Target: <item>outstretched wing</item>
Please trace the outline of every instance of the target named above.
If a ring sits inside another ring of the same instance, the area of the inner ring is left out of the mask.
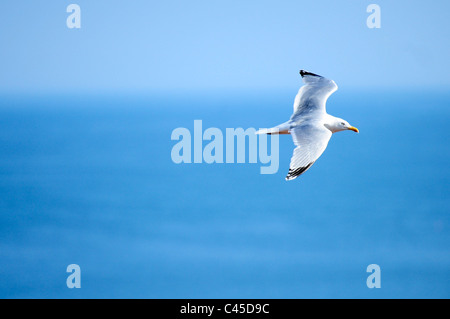
[[[292,129],[291,133],[294,143],[297,147],[295,148],[291,159],[289,171],[286,177],[286,180],[293,180],[308,170],[322,154],[326,148],[332,134],[328,129],[323,126],[307,124],[308,125],[299,126]]]
[[[292,117],[293,118],[300,114],[304,115],[313,112],[326,112],[326,102],[329,96],[339,88],[334,81],[313,73],[302,70],[301,69],[300,74],[305,85],[300,88],[294,100],[294,113]]]

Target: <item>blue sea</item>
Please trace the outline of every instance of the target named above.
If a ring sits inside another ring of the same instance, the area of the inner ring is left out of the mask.
[[[289,136],[280,136],[280,167],[277,174],[260,175],[261,164],[175,164],[171,158],[171,151],[176,142],[171,140],[171,133],[177,126],[193,130],[194,120],[203,120],[203,128],[271,127],[287,120],[291,114],[295,90],[271,92],[186,92],[137,95],[116,94],[0,96],[0,298],[450,298],[450,148],[450,94],[443,92],[378,91],[339,91],[328,100],[328,113],[345,119],[360,129],[360,133],[346,132],[334,134],[326,151],[308,172],[290,183],[284,180],[294,146]],[[77,263],[81,269],[81,288],[68,289],[66,267]],[[378,264],[381,270],[381,288],[369,289],[366,284],[369,264]]]

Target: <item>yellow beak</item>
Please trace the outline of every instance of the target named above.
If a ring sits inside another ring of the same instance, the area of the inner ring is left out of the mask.
[[[347,129],[350,130],[351,130],[357,133],[359,133],[359,132],[358,128],[351,126]]]

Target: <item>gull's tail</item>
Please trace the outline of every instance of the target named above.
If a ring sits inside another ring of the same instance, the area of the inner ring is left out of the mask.
[[[290,129],[291,127],[288,121],[284,123],[279,125],[271,128],[267,128],[261,129],[256,132],[256,134],[290,134]]]

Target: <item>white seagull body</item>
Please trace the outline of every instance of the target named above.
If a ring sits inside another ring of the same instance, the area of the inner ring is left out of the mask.
[[[259,130],[256,134],[291,134],[296,147],[294,150],[286,180],[292,180],[306,172],[323,153],[333,133],[345,130],[359,131],[358,129],[350,125],[347,121],[330,115],[326,113],[326,102],[329,96],[339,88],[334,81],[313,73],[301,69],[300,74],[305,85],[300,88],[294,102],[294,111],[289,121],[272,128]]]

